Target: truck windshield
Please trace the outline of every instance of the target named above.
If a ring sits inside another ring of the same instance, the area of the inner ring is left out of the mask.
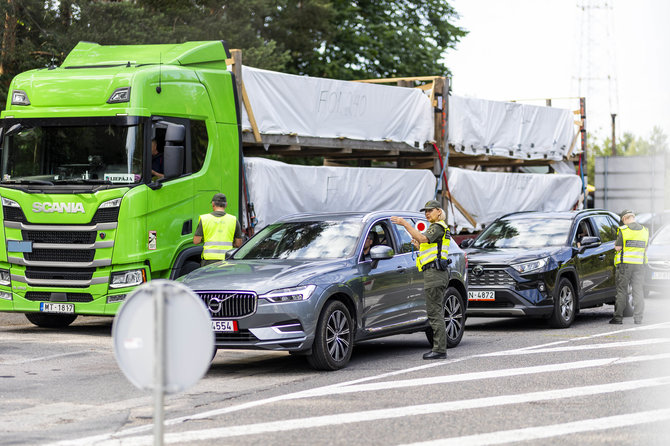
[[[71,123],[64,125],[44,124],[44,120],[35,122],[28,120],[12,125],[7,125],[2,147],[2,183],[53,184],[129,184],[141,182],[142,176],[142,125],[116,124],[107,119],[98,124],[93,120],[88,120],[86,125],[75,125]]]

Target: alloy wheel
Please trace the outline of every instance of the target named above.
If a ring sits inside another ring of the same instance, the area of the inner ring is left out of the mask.
[[[346,355],[350,346],[349,337],[350,329],[348,320],[345,314],[341,310],[337,310],[332,313],[328,319],[326,329],[326,343],[329,354],[333,360],[338,361],[342,360]]]
[[[570,288],[566,286],[561,289],[559,298],[560,302],[560,310],[561,316],[565,321],[569,320],[572,316],[574,312],[574,300]]]

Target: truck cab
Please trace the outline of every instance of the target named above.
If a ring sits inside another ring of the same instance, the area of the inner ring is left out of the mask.
[[[201,248],[191,243],[199,215],[210,212],[212,195],[223,191],[228,197],[228,211],[236,216],[239,204],[241,141],[234,77],[227,69],[228,50],[221,41],[161,45],[104,46],[81,41],[60,65],[20,73],[10,85],[6,109],[0,114],[0,194],[2,205],[0,236],[0,311],[23,312],[36,325],[50,327],[68,326],[78,315],[114,315],[127,295],[139,284],[154,278],[175,278],[199,266]]]

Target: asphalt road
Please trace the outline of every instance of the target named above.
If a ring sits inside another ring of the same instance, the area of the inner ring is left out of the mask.
[[[357,345],[348,368],[335,372],[314,372],[302,358],[282,353],[250,351],[219,351],[205,377],[189,391],[165,398],[165,444],[215,445],[450,445],[534,444],[551,445],[667,445],[670,415],[670,296],[653,294],[647,299],[644,325],[635,325],[629,317],[622,326],[610,325],[612,306],[583,311],[569,330],[549,329],[544,321],[528,319],[469,319],[461,346],[448,352],[448,360],[427,362],[420,355],[429,349],[424,334],[397,336]],[[70,329],[58,331],[33,327],[20,314],[0,314],[0,445],[153,445],[151,392],[134,388],[119,369],[114,358],[111,335],[111,318],[80,317]]]

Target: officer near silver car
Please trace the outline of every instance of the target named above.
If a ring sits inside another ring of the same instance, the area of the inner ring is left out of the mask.
[[[225,212],[227,201],[226,196],[222,193],[216,193],[212,199],[212,213],[201,215],[193,239],[193,243],[198,246],[204,239],[204,245],[202,256],[201,267],[224,259],[227,251],[241,246],[243,241],[243,236],[240,224],[236,217]]]
[[[629,285],[632,285],[634,313],[634,324],[642,324],[644,309],[643,289],[644,273],[644,265],[646,261],[646,249],[648,245],[649,235],[647,228],[636,222],[634,212],[630,210],[625,210],[620,214],[623,225],[618,228],[615,246],[616,290],[617,288],[614,315],[609,324],[622,324],[624,311],[626,307]]]
[[[417,268],[424,273],[424,290],[426,298],[426,306],[428,319],[433,333],[433,343],[432,350],[423,355],[423,359],[445,359],[447,346],[446,329],[444,314],[444,298],[449,282],[449,274],[447,266],[448,253],[450,242],[450,231],[445,221],[446,215],[439,202],[431,199],[420,211],[425,213],[426,218],[431,224],[425,232],[421,232],[403,218],[395,216],[391,217],[391,221],[404,227],[412,237],[412,243],[418,250],[416,261]]]

